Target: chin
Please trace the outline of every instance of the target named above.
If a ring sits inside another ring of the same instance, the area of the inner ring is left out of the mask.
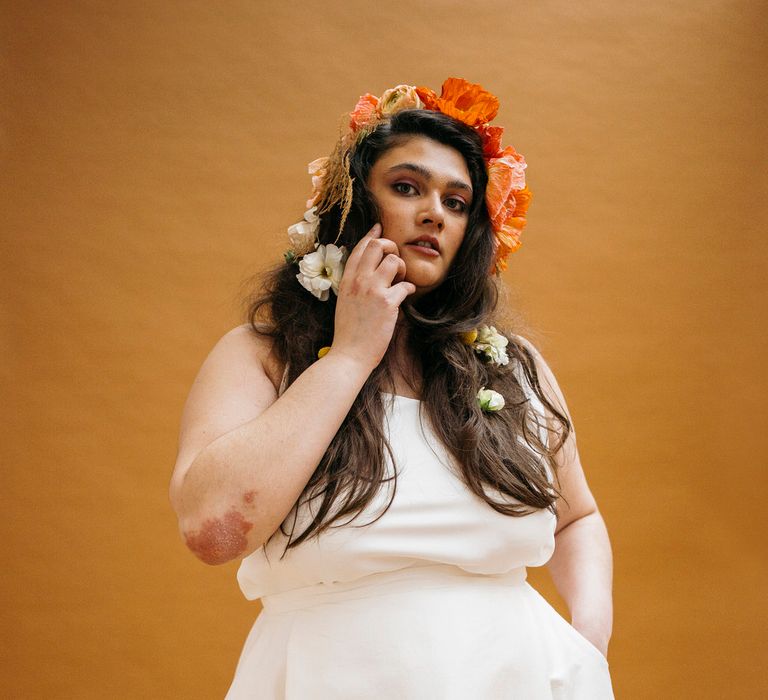
[[[419,288],[435,288],[444,281],[446,275],[443,275],[441,270],[429,269],[421,269],[416,266],[410,266],[406,271],[404,279],[414,284]]]
[[[416,288],[415,292],[411,295],[409,295],[409,298],[419,298],[424,296],[436,289],[438,285],[434,281],[427,283],[421,280],[421,282],[406,278],[406,280],[413,283]]]

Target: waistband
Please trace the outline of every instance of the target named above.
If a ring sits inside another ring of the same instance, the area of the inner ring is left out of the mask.
[[[375,573],[350,582],[320,583],[279,593],[263,596],[261,600],[264,612],[275,613],[364,598],[427,589],[462,588],[508,587],[525,583],[527,576],[527,567],[517,568],[505,573],[492,575],[471,573],[452,565],[437,564],[402,568],[392,571]]]

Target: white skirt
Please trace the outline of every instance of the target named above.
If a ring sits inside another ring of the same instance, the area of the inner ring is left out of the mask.
[[[503,575],[474,575],[454,566],[438,564],[373,574],[349,583],[319,584],[262,598],[263,608],[245,643],[227,699],[292,700],[430,700],[505,699],[528,700],[608,700],[613,698],[608,662],[597,648],[578,632],[527,582],[525,567]]]

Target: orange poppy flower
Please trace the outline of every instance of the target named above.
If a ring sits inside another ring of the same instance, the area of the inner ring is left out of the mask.
[[[496,253],[494,263],[494,268],[500,271],[507,269],[507,264],[506,259],[510,253],[515,252],[521,245],[520,235],[522,228],[518,228],[513,225],[505,226],[496,231]]]
[[[481,85],[472,83],[460,78],[448,78],[443,84],[440,98],[430,88],[417,87],[417,93],[428,110],[439,111],[473,127],[485,124],[492,120],[498,112],[500,100],[491,93],[483,89]]]
[[[496,251],[494,263],[494,269],[502,271],[507,268],[506,258],[510,253],[514,252],[522,245],[521,234],[527,223],[525,215],[532,198],[531,192],[526,185],[523,189],[510,191],[506,199],[499,203],[492,219],[492,223],[495,236]],[[489,204],[489,215],[491,212],[491,205]]]
[[[483,145],[483,155],[486,160],[500,156],[502,150],[501,145],[501,139],[503,134],[504,128],[499,126],[482,125],[476,128],[481,137]]]
[[[515,207],[513,213],[513,217],[524,217],[532,199],[532,194],[527,185],[521,190],[515,191],[514,195],[515,199]]]
[[[514,207],[514,199],[510,201],[516,179],[516,172],[502,159],[492,159],[488,165],[488,183],[486,189],[486,201],[488,212],[494,228],[498,229],[504,222],[508,216],[508,210]]]

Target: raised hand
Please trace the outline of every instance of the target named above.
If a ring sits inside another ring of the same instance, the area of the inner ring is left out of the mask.
[[[386,352],[394,332],[400,306],[406,297],[417,290],[412,283],[404,281],[406,270],[405,262],[399,257],[397,245],[392,241],[381,237],[383,227],[378,222],[355,246],[347,260],[339,289],[335,315],[335,330],[331,351],[345,354],[362,363],[371,371],[379,364]]]

